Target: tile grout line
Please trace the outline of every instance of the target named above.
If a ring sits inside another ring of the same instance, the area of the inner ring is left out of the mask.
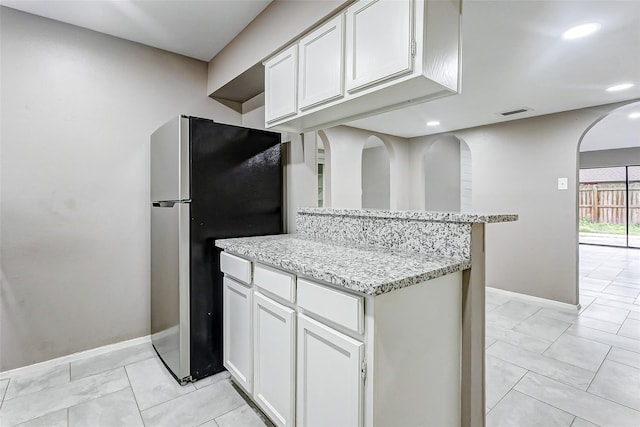
[[[585,393],[595,398],[604,400],[608,402],[625,408],[631,410],[640,414],[639,410],[628,406],[619,402],[617,402],[608,398],[597,395],[584,390],[581,390],[575,387],[561,382],[546,375],[539,374],[534,371],[530,371],[537,375],[539,375],[549,380],[556,382],[574,389],[577,391]],[[532,398],[536,399],[535,397],[531,396],[526,393],[522,391],[516,390]],[[556,408],[564,411],[565,412],[569,412],[560,408]],[[551,406],[555,406],[549,403],[544,402]],[[579,417],[585,420],[587,419],[583,417]],[[596,423],[591,421],[589,422]]]
[[[597,369],[593,377],[589,383],[586,390],[584,391],[588,392],[588,390],[602,367],[602,366],[607,359],[607,358],[613,347],[614,346],[608,346],[610,347],[606,354],[604,359],[602,360]]]
[[[509,390],[497,401],[493,407],[491,407],[489,412],[493,411],[493,409],[497,407],[502,401],[514,388],[524,377],[530,371],[524,368],[521,368],[525,370],[525,371]],[[486,385],[485,383],[485,387],[486,389]],[[488,415],[488,414],[489,413],[485,414]],[[509,363],[511,362],[506,362]]]
[[[143,425],[143,426],[147,426],[146,425],[143,418],[139,404],[137,400],[137,397],[133,389],[133,387],[128,374],[127,368],[126,364],[125,366],[123,366],[127,380],[136,404],[137,409],[138,407],[138,412]]]
[[[10,385],[11,383],[11,379],[13,378],[8,378],[7,385],[7,386],[4,391],[0,400],[0,410],[1,410],[4,403],[4,401]]]
[[[194,386],[193,390],[192,390],[174,397],[165,401],[155,404],[144,410],[145,411],[147,411],[151,409],[167,403],[173,400],[180,398],[184,396],[187,396],[193,393],[206,388],[210,386],[206,386],[201,389],[196,388],[194,384]],[[193,385],[193,382],[189,384]],[[215,382],[214,384],[210,384],[212,385],[216,384]]]
[[[534,371],[527,370],[527,371],[514,385],[511,390],[513,390],[522,394],[530,398],[543,403],[563,412],[567,413],[574,416],[574,417],[578,417],[578,416],[564,409],[558,407],[550,403],[546,402],[543,401],[535,397],[530,395],[523,391],[518,390],[514,390],[515,388],[522,380],[526,375],[527,374],[531,372],[537,375],[540,375],[546,378],[551,379]],[[576,387],[570,386],[571,387],[575,388]],[[576,388],[576,390],[580,390],[578,389]]]

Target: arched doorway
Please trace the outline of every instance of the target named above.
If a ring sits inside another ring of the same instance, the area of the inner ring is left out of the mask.
[[[390,209],[390,159],[389,154],[385,145],[381,139],[375,136],[369,136],[363,146],[362,153],[362,208],[367,209]]]
[[[640,102],[635,102],[616,109],[592,125],[583,135],[579,143],[578,199],[579,243],[586,244],[640,248]]]
[[[425,150],[423,156],[424,184],[424,210],[464,212],[472,211],[472,165],[471,152],[467,144],[454,135],[443,135],[432,142]]]

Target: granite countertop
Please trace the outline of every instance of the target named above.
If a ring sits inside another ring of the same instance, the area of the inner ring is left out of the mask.
[[[467,223],[496,223],[517,221],[519,215],[515,214],[466,213],[452,212],[407,211],[394,211],[367,209],[350,209],[328,208],[298,208],[297,212],[300,215],[310,214],[317,215],[328,215],[348,217],[362,217],[392,219],[404,219],[421,221],[440,222]]]
[[[215,241],[216,246],[229,252],[269,265],[287,270],[310,278],[324,281],[340,287],[374,296],[412,285],[471,267],[470,260],[434,256],[384,248],[358,246],[319,240],[295,234],[280,235],[224,239]]]

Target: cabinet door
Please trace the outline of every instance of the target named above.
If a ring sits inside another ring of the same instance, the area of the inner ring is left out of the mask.
[[[301,110],[341,97],[343,93],[343,76],[344,64],[343,57],[344,52],[343,15],[340,14],[299,41],[299,105]]]
[[[223,280],[223,307],[224,365],[235,379],[249,394],[252,390],[252,362],[253,358],[252,345],[252,290],[230,278],[225,276]]]
[[[386,80],[412,72],[413,66],[413,0],[364,0],[356,3],[346,10],[346,44],[347,60],[346,85],[349,92],[356,91]]]
[[[261,407],[276,425],[282,427],[294,425],[295,395],[295,312],[288,308],[256,292],[254,296],[254,398]]]
[[[265,121],[269,123],[293,115],[297,113],[297,45],[293,45],[279,54],[265,62]]]
[[[329,327],[299,313],[298,320],[298,360],[297,383],[297,425],[308,427],[325,427],[329,426],[358,427],[362,425],[363,415],[363,380],[361,374],[361,366],[364,356],[364,344],[336,331]]]

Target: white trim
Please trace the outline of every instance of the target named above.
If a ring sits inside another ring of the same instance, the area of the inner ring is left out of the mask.
[[[142,337],[103,346],[75,353],[26,366],[21,367],[6,371],[0,372],[0,379],[9,378],[28,370],[39,370],[55,366],[60,364],[73,362],[91,357],[100,355],[138,345],[151,342],[151,335],[147,335]]]
[[[575,304],[577,305],[557,301],[514,292],[496,288],[486,286],[487,291],[493,292],[511,297],[512,298],[524,300],[535,304],[541,306],[564,310],[567,311],[576,311],[576,312],[580,310],[580,304]]]

